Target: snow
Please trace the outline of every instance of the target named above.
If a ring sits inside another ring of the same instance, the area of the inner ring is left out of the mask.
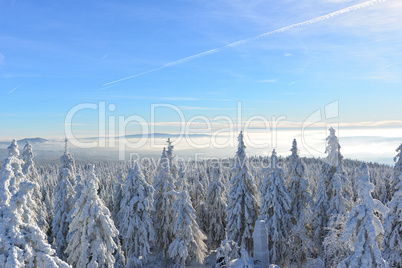
[[[332,128],[327,139],[327,159],[299,158],[296,139],[292,142],[291,154],[285,158],[279,157],[274,150],[271,157],[247,156],[242,131],[238,138],[238,146],[235,158],[222,163],[210,161],[192,161],[176,163],[173,144],[169,139],[158,164],[103,162],[93,165],[86,161],[75,161],[68,149],[67,141],[58,166],[53,163],[35,164],[33,146],[27,142],[21,155],[15,140],[11,143],[7,157],[2,162],[0,174],[0,267],[102,267],[232,267],[275,267],[274,263],[287,267],[402,267],[402,215],[402,145],[398,147],[394,167],[344,159],[340,152],[341,145]],[[260,166],[269,162],[271,168],[265,169]],[[46,227],[51,222],[51,229]]]
[[[260,188],[261,196],[261,213],[259,218],[265,221],[268,231],[268,237],[269,261],[272,263],[284,264],[286,261],[285,256],[288,250],[288,246],[286,240],[289,235],[290,227],[290,209],[291,199],[284,181],[284,173],[282,169],[278,167],[278,159],[275,150],[273,150],[271,158],[271,165],[267,175],[266,175]]]
[[[245,151],[246,146],[244,144],[242,131],[240,133],[238,139],[239,143],[235,158],[235,161],[233,169],[233,176],[230,182],[231,186],[229,194],[227,210],[227,238],[234,241],[240,246],[245,242],[245,247],[248,252],[251,253],[253,249],[252,242],[252,234],[254,226],[259,210],[259,204],[257,200],[257,191],[248,167]]]

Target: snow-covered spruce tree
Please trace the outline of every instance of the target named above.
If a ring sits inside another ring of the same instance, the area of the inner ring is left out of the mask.
[[[85,177],[81,176],[82,175],[78,172],[76,176],[76,180],[75,187],[74,189],[75,193],[73,200],[73,204],[75,204],[81,196],[82,193],[84,189],[86,184]],[[75,209],[75,207],[73,207],[72,211],[76,210]]]
[[[201,179],[197,176],[196,175],[190,188],[189,191],[189,195],[190,193],[192,203],[195,209],[198,210],[198,208],[205,200],[205,190],[204,186],[200,180]]]
[[[13,172],[13,176],[10,181],[9,189],[11,193],[11,194],[15,194],[18,190],[18,189],[20,182],[24,181],[25,177],[22,171],[22,166],[24,162],[20,159],[18,157],[20,154],[18,147],[17,141],[14,139],[8,148],[8,156],[4,161],[9,162],[12,167]]]
[[[288,253],[290,263],[298,265],[298,267],[302,267],[310,260],[314,257],[315,251],[315,245],[312,239],[312,235],[313,231],[310,224],[311,214],[312,214],[310,208],[302,212],[299,219],[297,221],[296,225],[293,225],[290,233],[288,241],[289,249],[289,255]]]
[[[297,143],[295,138],[293,141],[291,150],[292,154],[288,157],[288,161],[289,193],[291,200],[290,210],[291,222],[291,234],[289,237],[289,246],[291,261],[300,265],[307,261],[314,253],[314,248],[311,233],[312,232],[310,222],[311,216],[310,207],[312,199],[308,189],[308,181],[304,177],[304,172],[305,168],[298,154]]]
[[[1,212],[1,208],[9,205],[9,202],[11,197],[11,193],[9,189],[10,182],[11,180],[14,176],[11,164],[7,159],[3,162],[2,168],[0,170],[0,210]]]
[[[196,211],[196,214],[197,222],[200,228],[205,232],[207,232],[207,228],[210,227],[207,225],[208,218],[207,220],[208,215],[207,208],[205,202],[205,194],[206,192],[203,184],[201,181],[201,179],[196,177],[193,185],[192,186],[192,194],[189,195],[193,198],[191,198],[192,204]]]
[[[332,207],[337,208],[341,208],[341,210],[336,213],[331,214],[327,212],[330,216],[327,229],[325,227],[326,234],[323,243],[323,259],[326,267],[335,267],[341,259],[350,255],[350,250],[345,240],[340,239],[345,231],[345,224],[347,217],[347,213],[345,207],[341,207],[346,203],[340,201],[342,198],[340,193],[343,186],[339,184],[335,189],[339,189],[335,192],[335,196],[332,200],[338,202]],[[336,172],[333,178],[334,182],[339,178]],[[331,209],[331,202],[329,205],[329,209]]]
[[[55,191],[54,215],[52,223],[52,236],[54,239],[54,247],[56,250],[58,256],[63,260],[67,260],[67,255],[64,253],[68,243],[67,238],[69,231],[69,226],[71,219],[70,213],[74,206],[73,200],[75,195],[74,187],[76,178],[75,173],[75,162],[68,150],[67,139],[65,141],[65,150],[63,156],[60,157],[61,163],[58,176],[58,180]]]
[[[290,228],[290,206],[291,200],[284,181],[284,173],[282,169],[278,167],[278,159],[274,148],[271,158],[271,165],[268,174],[266,175],[260,188],[261,198],[261,210],[259,218],[265,221],[268,232],[268,241],[269,259],[270,263],[274,263],[281,266],[285,265],[285,257],[288,253],[288,248],[286,244]]]
[[[46,235],[49,225],[46,220],[47,218],[47,212],[46,205],[42,203],[42,193],[40,188],[34,188],[32,197],[34,202],[30,204],[37,217],[35,217],[37,222],[39,226]],[[34,156],[32,146],[28,141],[24,147],[22,155],[24,163],[22,167],[22,170],[25,176],[29,181],[34,182],[39,184],[40,179],[35,164],[33,160]]]
[[[169,192],[173,195],[178,195],[173,205],[173,210],[175,214],[175,218],[173,232],[175,238],[169,246],[169,256],[175,260],[176,267],[182,267],[184,268],[187,260],[194,259],[199,263],[203,263],[207,251],[207,247],[204,242],[206,237],[199,227],[196,220],[195,211],[192,206],[191,201],[186,191],[184,190],[179,193],[175,192]]]
[[[341,214],[336,216],[334,221],[332,221],[329,227],[325,228],[327,234],[324,239],[323,244],[323,254],[322,259],[325,264],[325,267],[336,267],[340,262],[352,254],[350,247],[342,238],[343,234],[345,233],[346,229],[347,216]]]
[[[9,156],[4,160],[2,166],[2,171],[4,168],[3,178],[7,183],[8,187],[7,191],[12,195],[16,195],[19,189],[19,185],[23,182],[27,180],[25,176],[22,172],[21,165],[24,162],[17,158],[19,154],[17,144],[14,140],[8,148],[9,152]],[[28,224],[37,225],[37,217],[36,208],[35,204],[32,199],[32,194],[30,194],[29,197],[32,202],[28,202],[26,206],[23,207],[23,221]],[[36,216],[32,217],[25,217],[24,214],[29,214],[32,212]],[[34,188],[31,189],[34,190]]]
[[[396,150],[397,154],[394,158],[395,166],[394,164],[393,175],[393,179],[392,184],[391,195],[392,195],[397,191],[398,185],[401,179],[402,169],[402,143]]]
[[[115,268],[119,268],[129,266],[127,265],[126,264],[126,259],[123,250],[122,250],[120,241],[117,236],[117,238],[115,240],[117,245],[117,249],[114,255],[115,261],[114,266]]]
[[[166,155],[169,161],[169,163],[170,171],[174,181],[174,183],[176,183],[178,175],[178,169],[176,164],[175,157],[173,152],[174,146],[173,146],[171,141],[169,137],[167,141],[168,144],[166,152]]]
[[[217,249],[216,259],[216,263],[215,267],[218,268],[225,268],[229,267],[229,262],[240,257],[240,250],[236,242],[227,239],[227,238],[222,241],[220,245]]]
[[[327,140],[328,140],[327,152],[328,156],[327,160],[334,173],[330,178],[327,185],[328,207],[326,214],[328,215],[328,222],[323,243],[324,249],[324,261],[327,267],[328,266],[337,262],[340,256],[346,256],[350,253],[344,240],[340,239],[344,232],[344,228],[345,224],[344,220],[351,208],[352,195],[352,191],[350,187],[350,182],[346,175],[346,173],[343,168],[343,162],[342,164],[343,157],[340,152],[341,145],[340,147],[338,139],[335,135],[335,130],[330,127],[330,135]]]
[[[99,196],[102,200],[109,210],[112,210],[114,206],[113,201],[113,191],[113,187],[112,182],[111,175],[108,171],[106,174],[101,169],[100,176],[103,179],[100,179],[99,186]],[[104,173],[105,175],[106,176],[102,176]]]
[[[180,168],[179,168],[177,181],[175,182],[175,186],[178,191],[184,190],[189,191],[188,186],[187,184],[185,171],[183,165],[180,165]]]
[[[376,238],[381,234],[383,234],[383,228],[380,220],[375,214],[380,214],[384,215],[388,209],[379,201],[372,198],[371,193],[374,189],[374,185],[370,183],[368,167],[364,163],[361,168],[362,175],[358,178],[357,187],[358,196],[357,205],[352,210],[346,224],[346,230],[343,236],[343,240],[350,242],[353,253],[339,264],[338,267],[342,268],[351,267],[388,267],[386,261],[382,258],[380,249],[377,244]]]
[[[35,182],[24,181],[20,183],[18,192],[12,196],[8,188],[13,171],[10,164],[5,164],[0,173],[0,263],[0,267],[5,268],[11,267],[16,268],[29,267],[52,268],[61,267],[66,268],[70,266],[55,256],[55,252],[48,243],[46,239],[46,235],[40,229],[32,218],[36,216],[28,204],[32,202],[32,192],[34,188],[39,187]]]
[[[243,263],[243,268],[254,268],[254,265],[250,265],[249,261],[250,263],[249,255],[247,251],[244,247],[244,242],[241,248],[240,247],[241,259]]]
[[[251,254],[253,250],[253,244],[252,235],[256,219],[259,212],[259,204],[256,197],[257,191],[249,171],[243,138],[243,134],[241,131],[238,137],[239,145],[236,153],[234,166],[232,172],[233,176],[230,183],[230,188],[227,209],[226,226],[227,236],[229,240],[232,240],[237,243],[239,247],[244,243],[247,251]]]
[[[351,193],[350,184],[342,165],[342,161],[343,157],[340,152],[341,147],[338,139],[335,134],[335,130],[331,127],[329,130],[331,134],[326,138],[327,143],[326,152],[328,154],[324,161],[319,177],[319,183],[317,197],[314,205],[312,209],[314,218],[313,221],[313,229],[315,233],[314,238],[317,244],[318,253],[322,253],[324,239],[328,234],[326,227],[333,231],[338,230],[333,225],[340,221],[337,220],[338,215],[346,215],[350,208]]]
[[[69,219],[72,219],[72,216],[75,210],[76,210],[75,205],[79,199],[80,198],[85,186],[85,178],[83,178],[79,172],[78,172],[76,176],[76,184],[74,189],[75,193],[71,203],[72,203],[72,208],[68,216]],[[72,232],[68,232],[67,237],[67,244],[70,240],[73,234]]]
[[[117,216],[121,219],[119,228],[122,241],[122,248],[125,254],[129,267],[141,266],[147,262],[150,251],[150,245],[154,238],[154,231],[152,219],[153,201],[154,188],[146,182],[137,164],[129,170],[125,186],[122,192],[123,199],[120,204],[120,211]]]
[[[54,198],[55,196],[54,191],[55,187],[53,177],[48,174],[46,174],[41,178],[43,178],[41,184],[42,194],[43,198],[42,203],[45,206],[47,214],[46,222],[48,223],[49,227],[46,233],[48,240],[48,241],[51,245],[53,241],[52,233],[52,229],[51,225],[53,220],[54,206]]]
[[[327,217],[328,203],[328,198],[326,190],[326,184],[325,179],[323,174],[321,173],[319,177],[317,192],[315,202],[312,207],[312,222],[313,236],[313,240],[316,244],[316,255],[322,253],[322,249],[325,231],[328,221]]]
[[[74,158],[73,158],[71,154],[68,150],[68,139],[65,139],[65,149],[64,153],[61,157],[60,159],[61,163],[61,167],[59,168],[68,168],[73,176],[74,179],[73,183],[75,187],[75,185],[76,167]]]
[[[221,176],[219,166],[217,162],[213,169],[212,180],[208,187],[207,192],[206,200],[207,218],[207,230],[208,244],[211,249],[215,249],[220,245],[221,241],[225,239],[225,231],[226,205],[225,188],[221,180]]]
[[[33,160],[34,157],[32,145],[27,141],[25,146],[24,147],[22,155],[24,163],[22,167],[23,172],[30,181],[38,182],[38,173],[35,164]]]
[[[342,161],[343,157],[340,152],[341,147],[339,143],[338,139],[335,135],[335,130],[332,128],[330,128],[330,135],[327,139],[328,144],[326,151],[328,154],[327,161],[332,168],[330,172],[334,172],[332,176],[328,182],[327,192],[329,201],[327,214],[331,217],[341,214],[346,215],[351,206],[350,202],[351,198],[351,194],[350,183],[343,168]]]
[[[125,185],[125,181],[121,170],[120,170],[119,174],[113,186],[113,206],[112,217],[115,223],[116,227],[120,230],[120,220],[121,220],[118,216],[120,209],[121,199],[122,201],[123,197],[122,193]]]
[[[382,245],[383,249],[383,257],[388,263],[391,267],[402,267],[402,201],[402,173],[401,171],[397,180],[394,176],[394,191],[393,197],[389,205],[389,212],[386,217],[384,221],[384,227],[385,231],[383,243]],[[394,169],[394,175],[398,175],[395,171],[402,169],[402,144],[398,149],[398,154],[396,158],[396,164]]]
[[[289,181],[290,181],[288,189],[291,200],[290,212],[293,222],[297,222],[301,215],[307,208],[312,200],[309,192],[308,191],[308,181],[304,177],[304,167],[298,154],[298,151],[296,139],[294,138],[291,151],[293,153],[288,157]]]
[[[209,229],[208,222],[208,212],[207,207],[205,202],[199,204],[197,209],[196,212],[196,218],[200,229],[205,233],[207,233],[208,227]]]
[[[118,235],[118,231],[115,227],[110,215],[109,211],[97,194],[99,181],[95,174],[94,167],[90,166],[90,173],[80,197],[76,202],[75,207],[69,227],[69,231],[73,234],[66,249],[68,256],[68,262],[74,267],[112,267],[115,261],[113,254],[117,248],[113,238]]]
[[[174,214],[172,208],[175,197],[169,193],[175,189],[173,178],[170,171],[169,160],[167,157],[165,148],[164,147],[160,161],[159,169],[159,173],[155,179],[154,186],[155,191],[154,194],[154,207],[155,213],[154,222],[155,236],[158,242],[156,245],[158,247],[159,251],[163,253],[165,267],[167,266],[168,250],[169,246],[172,242],[174,238],[173,234]]]

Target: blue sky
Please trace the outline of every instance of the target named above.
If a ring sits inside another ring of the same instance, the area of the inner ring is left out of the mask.
[[[112,116],[137,114],[150,121],[150,104],[165,103],[181,107],[186,119],[198,114],[210,118],[220,115],[236,117],[237,102],[241,100],[243,118],[258,115],[267,117],[285,115],[287,122],[302,122],[315,111],[334,101],[339,101],[339,123],[350,127],[362,125],[375,126],[383,124],[394,127],[402,127],[401,85],[402,61],[402,3],[397,0],[389,0],[356,10],[319,22],[292,29],[234,47],[228,47],[216,53],[105,86],[110,82],[158,68],[172,62],[297,23],[365,2],[353,0],[320,0],[250,1],[234,0],[208,1],[204,0],[182,1],[14,1],[0,0],[0,138],[41,136],[46,137],[64,137],[64,117],[70,109],[81,102],[116,104],[116,110],[107,114]],[[84,110],[75,116],[73,122],[76,133],[92,137],[97,130],[97,112]],[[175,132],[174,123],[178,118],[174,112],[166,110],[158,112],[158,132]],[[134,133],[140,129],[133,124],[127,131]]]

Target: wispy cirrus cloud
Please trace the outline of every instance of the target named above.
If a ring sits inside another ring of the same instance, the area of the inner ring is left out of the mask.
[[[305,26],[321,22],[341,15],[347,13],[371,6],[377,4],[384,2],[386,0],[371,0],[366,2],[365,2],[351,6],[320,16],[307,20],[297,23],[292,24],[281,28],[258,35],[257,36],[233,42],[221,47],[213,49],[184,58],[171,62],[165,64],[157,68],[151,69],[144,72],[125,77],[123,78],[106,83],[102,86],[107,86],[116,83],[157,71],[173,66],[197,59],[208,55],[217,53],[227,48],[232,48],[252,42],[260,39],[265,38],[284,32],[288,31],[295,28],[299,28]]]

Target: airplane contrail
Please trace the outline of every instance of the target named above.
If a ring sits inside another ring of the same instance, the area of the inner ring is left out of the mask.
[[[11,91],[10,90],[8,94],[10,94],[18,88],[21,86],[19,85],[13,89]]]
[[[248,43],[255,40],[268,37],[272,35],[288,31],[294,28],[302,27],[303,26],[317,23],[334,17],[373,5],[381,3],[387,0],[372,0],[366,2],[347,7],[334,12],[311,19],[298,23],[293,24],[265,33],[259,35],[254,37],[237,41],[215,49],[210,50],[191,56],[175,61],[165,64],[157,68],[153,69],[137,74],[133,75],[117,80],[102,85],[105,86],[126,80],[132,78],[144,75],[153,72],[169,67],[173,66],[193,60],[202,57],[219,52],[226,48],[230,47],[234,47]]]

